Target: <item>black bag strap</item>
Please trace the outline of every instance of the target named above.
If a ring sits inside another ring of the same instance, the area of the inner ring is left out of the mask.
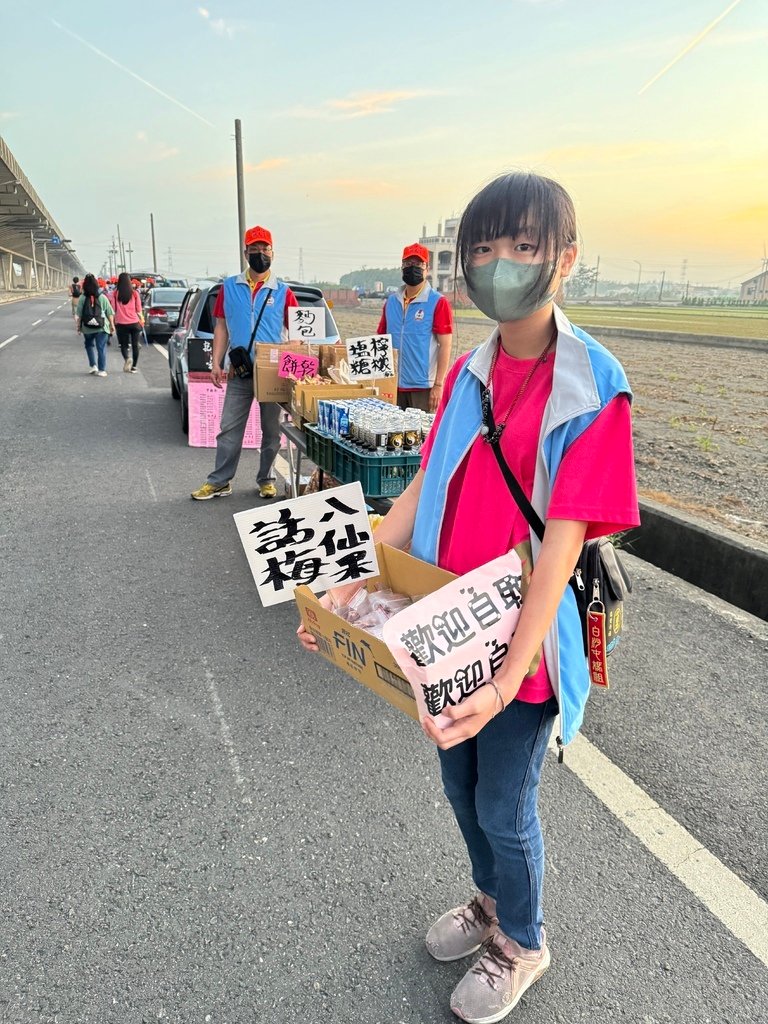
[[[481,384],[481,402],[484,436],[488,439],[506,483],[514,499],[529,524],[541,543],[544,537],[545,525],[533,507],[503,455],[500,445],[500,434],[497,430],[493,415],[490,388]]]
[[[261,305],[257,319],[251,335],[247,352],[250,357],[254,342],[255,337],[266,305],[269,299],[269,296],[272,289],[266,288],[266,285],[262,285],[265,295],[264,300]]]

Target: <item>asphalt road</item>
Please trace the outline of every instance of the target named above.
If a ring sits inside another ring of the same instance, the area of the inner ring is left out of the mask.
[[[138,375],[124,375],[112,347],[107,379],[87,376],[85,356],[62,297],[0,306],[0,349],[0,542],[2,546],[0,728],[0,877],[5,899],[0,925],[0,1020],[9,1024],[136,1022],[315,1024],[446,1024],[448,995],[467,965],[433,963],[422,946],[423,933],[435,917],[470,893],[466,857],[438,782],[435,754],[414,724],[295,643],[293,606],[262,610],[230,516],[255,504],[256,454],[245,452],[232,499],[198,504],[188,498],[212,465],[212,452],[187,448],[169,392],[166,360],[152,348],[142,350]],[[767,968],[571,771],[549,759],[541,792],[548,843],[547,916],[554,966],[508,1019],[520,1022],[659,1024],[762,1024],[768,1017]],[[765,900],[768,863],[766,832],[766,628],[651,567],[638,564],[625,648],[615,659],[613,688],[591,700],[585,735],[730,870]]]

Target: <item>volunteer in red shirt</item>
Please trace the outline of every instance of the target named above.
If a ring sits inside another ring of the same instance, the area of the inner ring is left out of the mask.
[[[401,409],[414,408],[434,412],[439,404],[450,360],[453,326],[452,310],[446,298],[432,288],[427,279],[429,252],[424,246],[415,243],[403,249],[402,260],[403,287],[387,299],[378,328],[380,334],[392,334],[393,346],[399,353],[398,378],[398,404]]]
[[[253,361],[254,345],[259,342],[277,344],[287,341],[288,307],[299,305],[291,289],[271,272],[274,253],[271,232],[264,227],[256,226],[247,231],[244,238],[244,249],[249,268],[243,273],[227,278],[219,291],[214,309],[215,324],[213,345],[211,379],[215,387],[220,388],[226,373],[227,389],[222,411],[215,466],[206,483],[191,494],[194,500],[203,500],[232,494],[231,481],[235,475],[241,454],[245,428],[254,398],[252,375],[241,376],[234,373],[233,366]],[[274,464],[280,445],[279,419],[281,407],[275,402],[259,402],[262,438],[257,483],[260,497],[270,499],[276,496]]]

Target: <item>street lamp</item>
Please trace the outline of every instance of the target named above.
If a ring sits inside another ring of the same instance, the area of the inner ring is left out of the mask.
[[[640,288],[642,269],[642,264],[637,260],[632,259],[632,262],[635,262],[638,266],[638,276],[636,290],[636,301],[639,301]]]

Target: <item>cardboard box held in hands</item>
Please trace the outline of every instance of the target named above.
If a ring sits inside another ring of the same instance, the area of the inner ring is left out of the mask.
[[[322,607],[318,598],[306,586],[296,588],[294,596],[305,628],[316,637],[319,651],[325,658],[394,706],[414,719],[418,717],[412,689],[384,642],[340,618],[333,612]],[[384,544],[376,544],[380,574],[366,584],[371,591],[379,586],[416,598],[432,593],[456,578],[453,574],[424,562],[404,552]]]

